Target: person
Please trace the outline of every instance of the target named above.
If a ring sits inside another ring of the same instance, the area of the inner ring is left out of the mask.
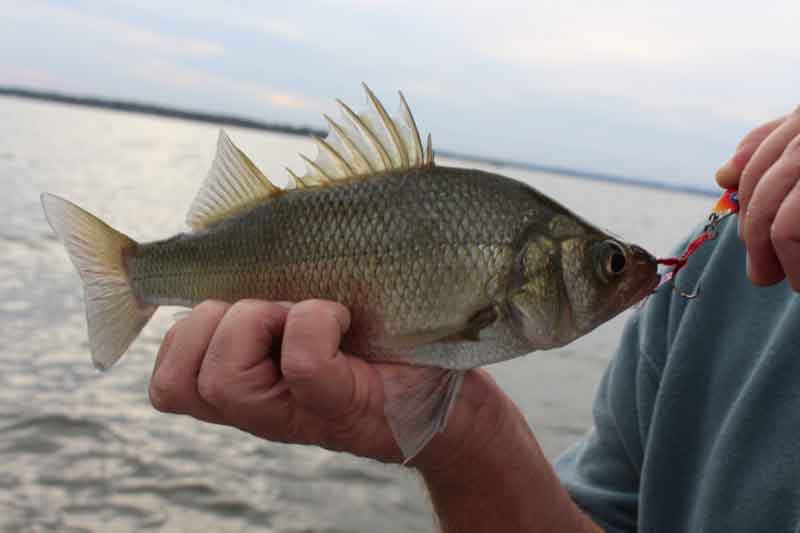
[[[800,426],[800,333],[800,301],[792,291],[800,288],[800,108],[749,133],[716,176],[721,187],[738,187],[741,207],[738,229],[733,217],[723,222],[717,239],[703,246],[676,280],[684,287],[700,286],[700,297],[690,301],[667,289],[658,290],[628,323],[619,350],[604,375],[594,402],[594,428],[554,464],[549,464],[520,411],[483,370],[469,371],[447,426],[410,464],[424,479],[442,531],[683,531],[795,531],[800,525],[800,444],[794,429]],[[370,364],[339,350],[340,339],[349,326],[349,311],[338,303],[322,301],[291,303],[248,300],[230,304],[212,301],[201,304],[169,330],[158,353],[150,386],[151,403],[160,411],[183,414],[212,423],[229,425],[271,441],[312,444],[387,462],[403,460],[383,415],[382,364]]]

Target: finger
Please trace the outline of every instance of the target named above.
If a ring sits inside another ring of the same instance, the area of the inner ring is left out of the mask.
[[[170,328],[165,335],[161,345],[157,353],[156,358],[154,365],[153,374],[155,374],[163,361],[165,355],[168,351],[174,338],[177,324],[173,324]]]
[[[759,146],[742,172],[739,184],[740,220],[740,236],[744,236],[742,231],[747,221],[749,204],[757,184],[764,174],[780,157],[791,140],[800,133],[800,107],[787,117],[786,120],[775,129],[768,136]]]
[[[754,152],[767,136],[785,121],[786,117],[782,117],[766,123],[749,132],[740,142],[733,157],[720,167],[715,176],[716,180],[721,187],[725,189],[732,188],[737,188],[742,171],[750,160]]]
[[[197,390],[197,378],[203,357],[217,325],[230,305],[216,301],[206,301],[195,307],[189,316],[173,326],[173,337],[163,352],[159,365],[155,368],[149,387],[150,400],[154,407],[160,411],[187,414],[204,420],[219,421],[219,414],[201,399]]]
[[[794,290],[800,292],[800,184],[796,184],[784,200],[776,215],[771,234],[774,247],[791,286]],[[796,171],[800,170],[800,141],[797,142],[798,148],[795,152],[795,167]]]
[[[215,331],[207,349],[198,376],[198,390],[201,398],[221,412],[236,415],[242,404],[254,404],[280,380],[280,372],[269,356],[275,344],[282,336],[288,308],[281,304],[255,300],[244,300],[238,302],[228,309]]]
[[[743,225],[742,231],[746,243],[748,256],[748,276],[757,285],[771,285],[780,281],[785,277],[783,268],[776,252],[779,245],[785,244],[773,241],[773,226],[782,204],[800,179],[800,161],[793,161],[792,158],[782,157],[771,166],[757,184],[750,201],[747,218]],[[785,211],[783,217],[787,216]]]
[[[342,335],[348,330],[350,323],[350,311],[337,303],[318,300],[310,300],[294,305],[287,318],[282,347],[282,370],[296,403],[327,420],[337,418],[351,411],[358,395],[364,392],[357,389],[357,384],[349,360],[340,350]]]

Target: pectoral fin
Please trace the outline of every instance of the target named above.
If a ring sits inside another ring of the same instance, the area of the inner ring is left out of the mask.
[[[412,333],[400,336],[394,336],[380,343],[381,347],[397,350],[405,350],[427,344],[440,343],[479,342],[481,330],[491,325],[499,317],[496,307],[492,305],[475,312],[469,319],[461,323],[452,324],[436,329]]]
[[[383,377],[385,397],[384,411],[397,442],[403,454],[406,463],[415,457],[437,433],[444,430],[448,416],[454,406],[464,375],[464,371],[449,370],[432,367],[407,367],[398,365],[397,372]]]

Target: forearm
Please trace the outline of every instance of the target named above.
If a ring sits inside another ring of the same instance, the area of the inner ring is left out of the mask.
[[[443,533],[468,531],[474,533],[487,532],[600,532],[600,528],[578,509],[560,483],[551,465],[542,452],[535,438],[521,414],[509,401],[509,411],[500,418],[495,432],[480,449],[479,453],[467,454],[444,470],[431,469],[421,470]],[[476,420],[476,425],[485,424],[490,428],[493,422]],[[494,416],[484,412],[484,418]]]

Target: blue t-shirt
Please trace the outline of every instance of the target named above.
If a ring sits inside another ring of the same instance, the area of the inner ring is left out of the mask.
[[[800,299],[785,282],[769,288],[754,287],[745,276],[745,249],[737,237],[735,216],[723,223],[718,238],[701,247],[678,277],[678,285],[687,291],[700,284],[699,298],[690,301],[664,286],[628,322],[619,350],[602,379],[594,405],[594,429],[557,461],[556,469],[575,502],[608,531],[678,532],[800,532]]]

